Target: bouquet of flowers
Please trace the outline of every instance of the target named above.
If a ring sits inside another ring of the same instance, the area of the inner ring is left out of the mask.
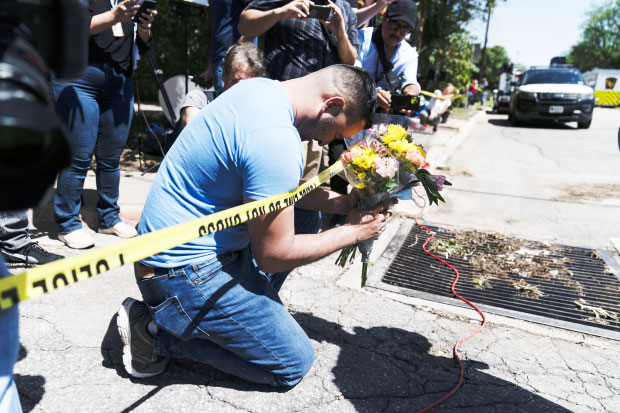
[[[362,197],[359,204],[360,210],[368,209],[391,197],[400,188],[399,179],[399,163],[394,158],[378,140],[369,138],[353,146],[343,153],[342,158],[345,176],[350,184],[361,192]],[[372,247],[373,239],[344,248],[338,258],[336,263],[343,267],[355,257],[356,248],[359,248],[362,255],[363,268],[362,273],[362,287],[366,285],[367,265]]]
[[[430,204],[438,204],[439,200],[445,202],[443,198],[439,193],[445,185],[452,185],[443,176],[431,175],[427,169],[429,165],[426,161],[426,153],[422,147],[414,143],[411,135],[402,125],[381,123],[373,126],[370,130],[365,131],[363,140],[352,146],[344,152],[341,159],[345,168],[345,175],[350,185],[361,191],[362,197],[359,205],[359,209],[369,209],[399,192],[409,190],[414,186],[421,184],[426,191]],[[374,240],[370,239],[364,242],[344,248],[335,263],[343,267],[355,258],[355,252],[358,248],[362,255],[362,289],[366,284],[368,263]]]
[[[387,147],[394,157],[399,163],[399,182],[401,190],[406,190],[418,184],[418,182],[422,184],[426,192],[431,205],[434,203],[438,205],[438,201],[446,202],[439,192],[442,190],[444,185],[452,185],[443,176],[437,175],[431,175],[426,168],[430,166],[426,160],[426,154],[422,146],[416,145],[413,141],[411,134],[406,131],[402,126],[394,124],[381,124],[373,127],[374,133],[379,140]]]

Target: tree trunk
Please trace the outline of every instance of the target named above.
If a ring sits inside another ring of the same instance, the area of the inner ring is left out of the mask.
[[[420,8],[420,20],[416,27],[417,41],[417,50],[419,54],[422,46],[423,34],[423,28],[425,23],[427,12],[428,4],[426,3],[430,0],[419,0]]]

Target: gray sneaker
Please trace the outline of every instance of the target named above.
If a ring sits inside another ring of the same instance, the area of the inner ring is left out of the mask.
[[[127,373],[136,378],[148,378],[162,373],[165,369],[168,358],[157,356],[154,352],[153,346],[154,342],[153,338],[148,332],[147,327],[152,318],[146,305],[142,301],[138,301],[128,297],[123,302],[118,312],[117,321],[117,325],[119,333],[124,344],[123,355],[123,362]]]

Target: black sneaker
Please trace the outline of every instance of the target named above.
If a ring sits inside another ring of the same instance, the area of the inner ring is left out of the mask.
[[[14,251],[3,249],[0,250],[8,268],[17,267],[27,267],[41,265],[60,259],[64,258],[63,256],[46,251],[36,242],[32,242],[18,250]]]
[[[160,374],[165,370],[168,358],[157,356],[154,352],[153,344],[154,340],[147,330],[148,323],[152,320],[150,313],[146,305],[142,302],[128,297],[123,302],[118,312],[117,321],[117,325],[119,333],[124,344],[123,355],[123,361],[125,369],[131,376],[138,378],[147,378]]]

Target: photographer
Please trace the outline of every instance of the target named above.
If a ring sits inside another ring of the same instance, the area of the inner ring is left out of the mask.
[[[366,28],[359,30],[360,44],[356,64],[369,72],[378,85],[377,96],[377,105],[386,111],[390,109],[391,101],[391,95],[402,89],[403,94],[414,96],[420,94],[420,86],[417,81],[417,73],[418,55],[416,50],[405,41],[406,36],[415,28],[417,16],[417,8],[413,0],[397,0],[389,5],[386,16],[386,20],[378,28]]]
[[[55,219],[59,227],[59,239],[71,248],[83,249],[94,246],[94,239],[83,229],[79,215],[83,185],[94,153],[96,160],[96,176],[98,197],[97,210],[99,214],[99,232],[127,238],[136,236],[136,229],[120,221],[118,204],[120,172],[120,157],[126,141],[133,114],[133,92],[131,79],[136,59],[135,45],[143,51],[148,47],[151,36],[151,26],[157,10],[146,9],[135,23],[131,20],[141,7],[138,0],[119,1],[113,8],[110,0],[89,0],[89,34],[88,65],[81,77],[71,82],[53,81],[51,87],[57,113],[64,121],[68,130],[68,139],[72,146],[71,165],[60,173],[54,200]]]

